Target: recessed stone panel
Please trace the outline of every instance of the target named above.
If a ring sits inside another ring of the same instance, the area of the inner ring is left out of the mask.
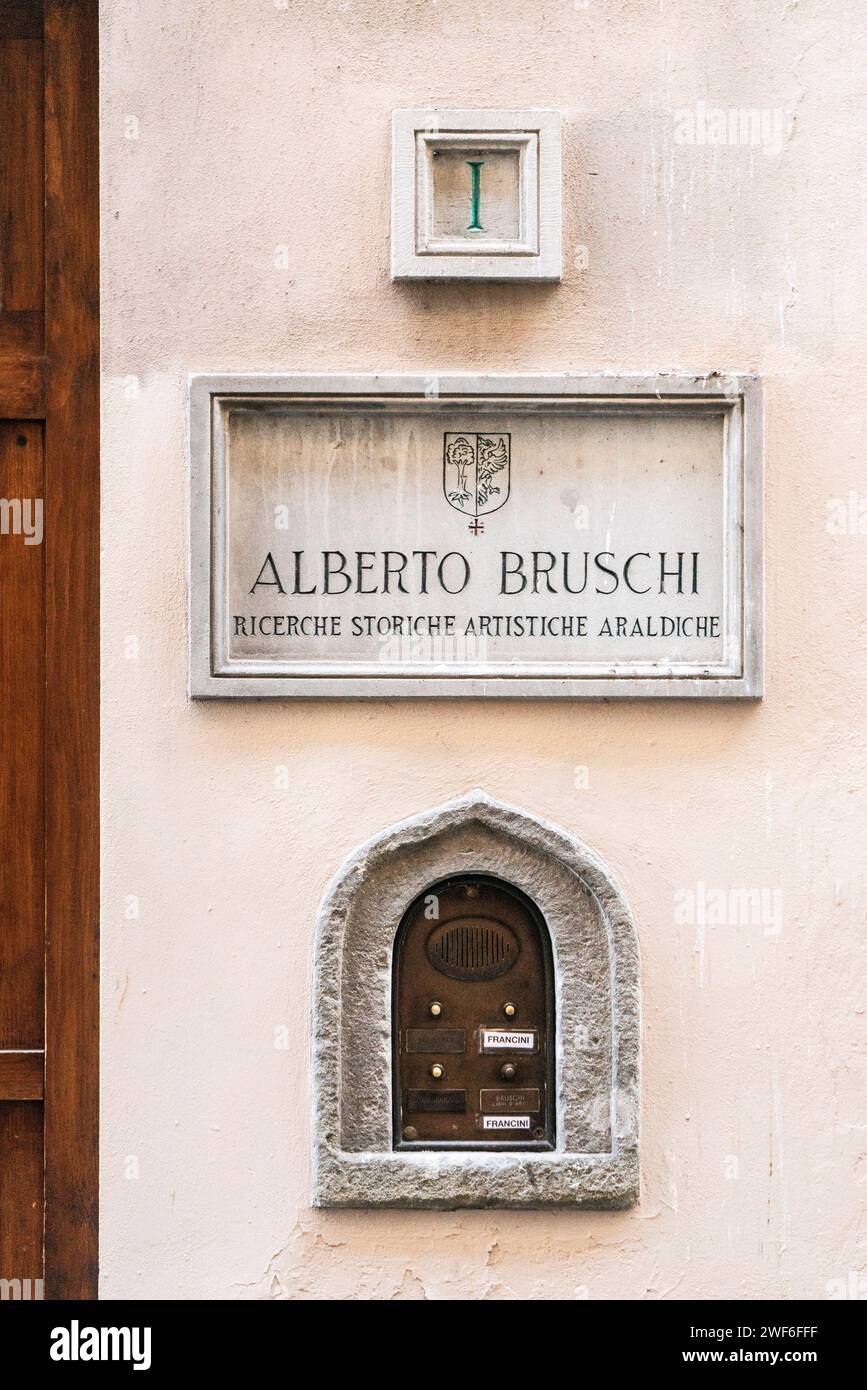
[[[471,142],[466,148],[430,147],[429,141],[425,148],[430,182],[430,231],[419,236],[419,251],[435,250],[438,245],[460,242],[474,255],[485,242],[499,242],[509,246],[522,241],[521,194],[521,170],[522,150],[518,147],[500,149]]]

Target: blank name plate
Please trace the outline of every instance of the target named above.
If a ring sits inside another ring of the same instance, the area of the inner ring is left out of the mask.
[[[433,1090],[411,1089],[407,1093],[407,1101],[406,1108],[409,1113],[463,1113],[466,1109],[466,1089]]]

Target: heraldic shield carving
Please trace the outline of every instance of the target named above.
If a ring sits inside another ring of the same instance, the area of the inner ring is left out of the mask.
[[[500,509],[508,499],[510,490],[510,433],[485,434],[468,432],[448,433],[444,434],[443,490],[446,499],[452,507],[470,517],[476,518]]]

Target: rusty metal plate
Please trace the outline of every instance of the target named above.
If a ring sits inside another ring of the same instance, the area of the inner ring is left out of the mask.
[[[407,1092],[407,1111],[414,1114],[419,1112],[436,1113],[463,1113],[466,1109],[466,1090],[430,1090],[412,1089]]]
[[[464,1029],[421,1029],[409,1028],[405,1030],[404,1046],[407,1053],[431,1053],[452,1054],[464,1052],[466,1047],[466,1033]]]
[[[461,875],[428,887],[408,911],[397,932],[394,986],[394,1143],[399,1148],[551,1148],[555,1140],[553,1093],[554,1016],[550,944],[546,928],[535,906],[517,889],[486,875]]]

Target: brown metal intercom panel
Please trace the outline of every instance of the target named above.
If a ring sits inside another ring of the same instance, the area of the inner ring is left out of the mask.
[[[551,1148],[554,1143],[553,1073],[554,1037],[553,975],[547,931],[535,906],[518,890],[485,875],[455,877],[433,886],[413,904],[400,927],[396,946],[394,992],[395,1146],[399,1148]]]

